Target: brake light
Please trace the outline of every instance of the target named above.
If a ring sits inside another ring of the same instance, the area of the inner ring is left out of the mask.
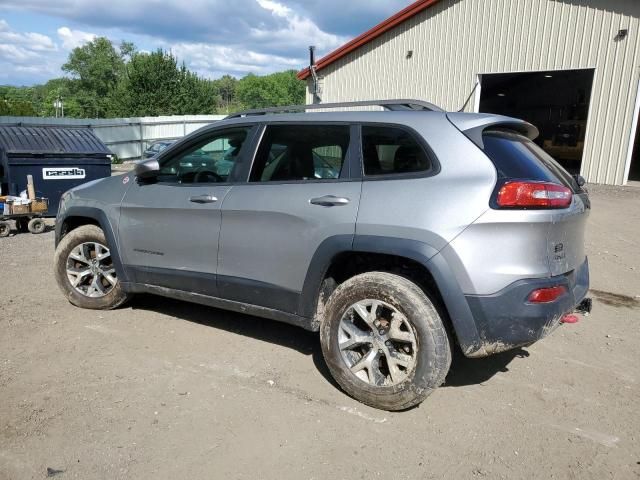
[[[531,292],[528,298],[528,302],[533,303],[549,303],[554,301],[567,292],[567,288],[564,286],[554,286],[556,287],[543,288],[535,290]]]
[[[553,183],[545,182],[509,181],[502,186],[498,192],[496,201],[498,206],[502,207],[521,208],[564,208],[569,206],[572,201],[572,191],[567,187]]]

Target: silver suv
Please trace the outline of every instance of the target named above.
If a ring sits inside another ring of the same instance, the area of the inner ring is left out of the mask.
[[[133,293],[146,292],[278,320],[319,332],[325,360],[334,378],[346,392],[362,402],[381,409],[400,410],[418,404],[446,379],[453,347],[469,357],[481,357],[535,342],[566,321],[575,320],[574,310],[590,310],[588,265],[583,246],[589,199],[581,184],[533,142],[538,130],[522,120],[487,114],[447,113],[430,104],[412,99],[299,107],[309,111],[291,113],[296,107],[243,112],[194,132],[150,160],[138,164],[134,173],[90,182],[64,194],[56,223],[55,271],[58,284],[71,303],[84,308],[111,309],[122,305]],[[319,107],[325,110],[351,106],[351,111],[310,111]]]

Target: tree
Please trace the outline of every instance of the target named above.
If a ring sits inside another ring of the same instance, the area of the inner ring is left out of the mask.
[[[305,99],[305,87],[304,83],[296,78],[296,72],[292,70],[280,72],[264,76],[258,76],[251,74],[247,75],[238,82],[237,93],[239,101],[247,108],[262,108],[272,106],[292,105],[303,104]]]
[[[218,92],[213,82],[201,78],[187,69],[185,65],[178,67],[176,58],[170,53],[160,49],[151,53],[134,53],[126,68],[126,74],[118,86],[117,93],[114,97],[114,103],[118,106],[115,110],[122,115],[133,116],[150,116],[180,114],[214,113]]]
[[[233,107],[237,102],[236,96],[237,90],[238,80],[230,75],[225,75],[218,79],[213,81],[217,87],[218,93],[218,110],[227,114],[232,110],[237,110]]]
[[[111,98],[124,71],[124,61],[121,53],[116,50],[110,40],[103,37],[99,37],[84,45],[76,48],[70,53],[68,61],[62,67],[63,71],[70,73],[75,80],[72,86],[83,116],[104,117],[109,109]],[[126,53],[131,54],[129,47],[133,44],[124,44]]]
[[[273,106],[305,103],[305,84],[297,79],[294,70],[263,76],[250,74],[239,80],[227,74],[216,80],[204,79],[188,69],[184,64],[180,65],[172,53],[160,49],[152,53],[138,52],[133,42],[122,41],[116,49],[109,39],[100,37],[80,47],[75,48],[62,68],[71,77],[53,79],[44,84],[31,87],[0,87],[0,115],[26,115],[53,116],[55,112],[53,105],[57,99],[61,99],[64,105],[65,117],[103,117],[190,114],[228,113],[245,108],[259,108]]]

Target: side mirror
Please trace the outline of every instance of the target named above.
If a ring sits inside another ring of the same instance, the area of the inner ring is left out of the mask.
[[[581,175],[577,174],[573,176],[577,184],[581,187],[585,185],[586,181]]]
[[[154,158],[137,163],[134,170],[136,175],[140,179],[146,179],[151,178],[155,176],[159,173],[160,167],[158,161]]]

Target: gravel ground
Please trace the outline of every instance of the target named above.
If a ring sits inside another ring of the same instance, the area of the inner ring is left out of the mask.
[[[399,414],[370,409],[344,395],[329,378],[315,335],[283,324],[151,296],[140,296],[125,308],[109,312],[84,311],[69,305],[58,291],[52,276],[53,231],[40,235],[21,234],[0,240],[0,479],[78,478],[139,479],[211,478],[336,479],[524,478],[619,479],[640,478],[640,189],[592,187],[593,210],[589,221],[587,247],[591,263],[594,313],[577,324],[565,326],[537,345],[482,360],[468,360],[457,354],[446,384],[417,408]]]

